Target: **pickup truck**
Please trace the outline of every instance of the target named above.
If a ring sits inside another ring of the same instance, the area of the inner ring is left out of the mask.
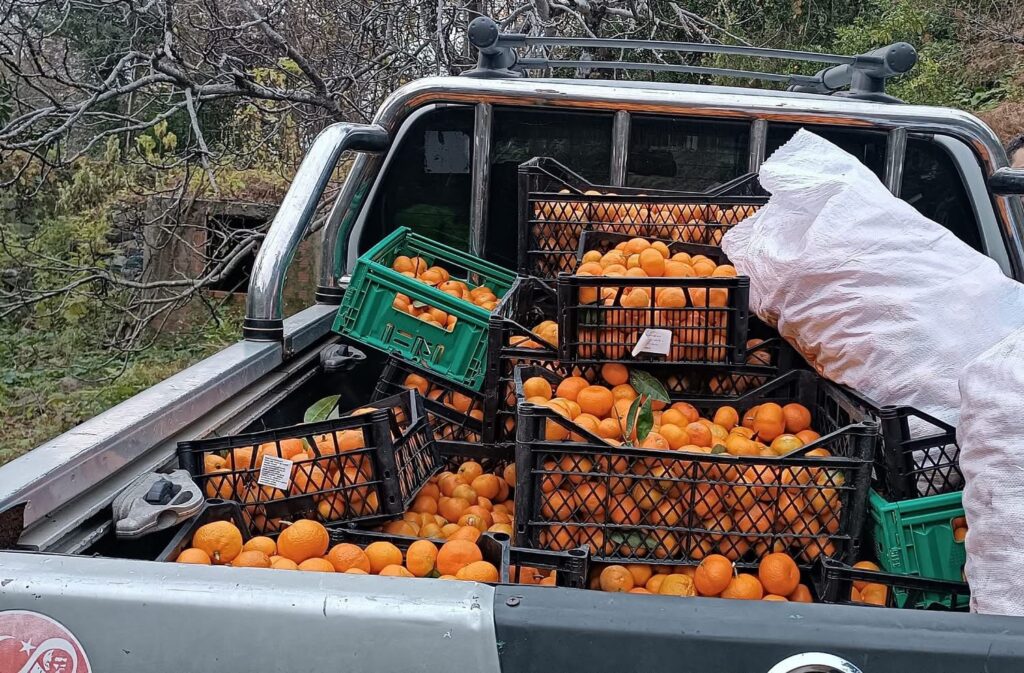
[[[536,156],[553,157],[598,184],[696,191],[758,169],[766,157],[802,126],[839,144],[875,171],[891,191],[998,263],[1007,275],[1024,281],[1024,214],[1018,196],[1024,176],[1010,168],[997,137],[979,119],[958,110],[900,104],[884,94],[884,79],[907,69],[908,44],[850,57],[755,50],[754,56],[809,59],[827,64],[816,76],[797,77],[719,71],[712,74],[782,79],[788,91],[657,82],[524,77],[529,68],[596,67],[593,61],[561,63],[517,57],[515,47],[547,46],[555,39],[499,34],[493,22],[478,19],[469,32],[481,60],[469,76],[428,78],[409,83],[390,95],[371,124],[337,123],[323,130],[308,152],[262,244],[249,284],[243,340],[0,467],[0,641],[18,638],[29,653],[41,644],[12,631],[29,612],[46,615],[75,646],[77,671],[463,671],[486,672],[763,671],[1024,671],[1024,623],[1010,617],[869,607],[654,597],[556,588],[234,569],[152,562],[166,536],[125,542],[112,532],[112,500],[139,475],[176,468],[176,442],[298,422],[311,402],[333,392],[355,407],[369,396],[382,360],[371,356],[352,373],[332,375],[321,365],[321,354],[339,340],[330,328],[356,257],[397,226],[406,226],[510,268],[516,267],[517,166]],[[347,151],[355,156],[324,231],[316,305],[284,318],[281,285],[336,164]],[[69,667],[22,668],[0,658],[0,670],[73,670]],[[712,46],[657,43],[658,48],[685,52]]]

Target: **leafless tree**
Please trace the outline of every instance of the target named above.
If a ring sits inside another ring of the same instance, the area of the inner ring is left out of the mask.
[[[21,195],[41,193],[55,174],[90,161],[127,167],[120,184],[136,197],[124,205],[134,230],[158,227],[161,235],[146,237],[148,245],[191,245],[181,214],[198,198],[237,198],[224,183],[225,172],[254,168],[279,171],[286,180],[313,135],[335,120],[369,121],[384,97],[405,82],[422,76],[458,74],[475,60],[464,38],[465,25],[479,13],[496,17],[505,29],[537,34],[666,37],[704,41],[744,41],[726,25],[691,10],[680,0],[226,0],[0,0],[0,181],[0,189]],[[193,251],[204,259],[201,273],[162,278],[132,277],[105,263],[109,251],[61,256],[34,245],[31,228],[20,227],[0,210],[0,270],[12,269],[19,280],[0,285],[0,321],[42,310],[58,312],[82,297],[103,303],[121,318],[109,342],[127,350],[140,347],[151,327],[228,275],[258,246],[266,228],[236,231],[219,246]]]

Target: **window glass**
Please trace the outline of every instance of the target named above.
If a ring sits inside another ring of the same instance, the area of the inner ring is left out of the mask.
[[[966,243],[979,252],[985,252],[981,239],[980,229],[966,189],[957,166],[944,148],[925,139],[909,138],[905,160],[901,197],[916,208],[920,213],[944,226]]]
[[[884,178],[884,172],[887,138],[887,134],[883,132],[862,130],[857,130],[811,125],[805,126],[789,124],[770,124],[766,144],[766,158],[782,145],[789,141],[799,128],[805,128],[833,143],[856,157],[880,178]]]
[[[750,124],[746,122],[725,122],[697,119],[645,116],[632,116],[631,121],[627,173],[627,185],[631,187],[684,191],[703,191],[747,172]]]
[[[530,159],[541,156],[551,157],[595,184],[606,185],[610,179],[611,141],[613,114],[607,113],[599,114],[499,108],[494,110],[491,149],[491,168],[486,249],[487,258],[510,269],[517,268],[518,195],[518,165]]]
[[[397,144],[378,190],[362,235],[359,251],[364,251],[398,226],[405,226],[420,234],[461,249],[468,249],[472,153],[473,110],[467,107],[432,110],[416,120]]]

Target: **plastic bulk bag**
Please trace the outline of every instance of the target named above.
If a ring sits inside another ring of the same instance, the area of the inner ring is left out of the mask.
[[[907,404],[956,426],[960,408],[959,377],[966,364],[1024,323],[1024,286],[1006,277],[995,262],[969,247],[940,225],[922,216],[910,205],[893,196],[867,167],[841,148],[803,129],[764,163],[759,178],[772,198],[758,213],[733,227],[724,237],[721,245],[740,273],[750,276],[751,310],[778,330],[824,377],[849,386],[882,404]]]
[[[971,610],[983,613],[1024,616],[1024,550],[1019,542],[1024,526],[1024,435],[1020,420],[1024,411],[1024,328],[1012,333],[980,356],[966,367],[960,379],[961,419],[957,434],[960,451],[960,465],[965,477],[963,500],[968,526],[966,576],[971,588]]]

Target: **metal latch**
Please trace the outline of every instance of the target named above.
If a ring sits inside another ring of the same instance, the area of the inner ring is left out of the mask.
[[[201,509],[204,499],[201,491],[186,470],[177,470],[169,473],[146,473],[132,482],[113,501],[113,520],[117,537],[131,539],[171,527],[193,516]]]

